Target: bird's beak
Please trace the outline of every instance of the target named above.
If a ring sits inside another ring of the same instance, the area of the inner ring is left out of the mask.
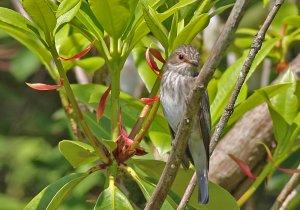
[[[195,67],[198,67],[199,66],[199,62],[195,60],[191,60],[193,61],[189,61],[191,62],[189,63]]]

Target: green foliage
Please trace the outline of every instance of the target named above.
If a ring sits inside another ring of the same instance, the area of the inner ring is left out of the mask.
[[[114,181],[113,177],[110,177],[109,185],[100,195],[98,199],[94,209],[96,210],[99,209],[112,209],[112,210],[116,209],[133,210],[133,208],[130,203],[126,196],[116,187]]]
[[[144,56],[146,47],[161,46],[165,58],[178,46],[195,42],[200,43],[198,36],[208,25],[212,17],[221,13],[233,5],[228,3],[217,8],[216,1],[207,0],[203,1],[191,0],[172,1],[156,0],[131,1],[115,0],[61,0],[56,3],[50,0],[21,0],[22,5],[32,20],[30,21],[11,9],[0,7],[0,29],[26,46],[46,68],[54,81],[63,80],[65,86],[58,91],[72,131],[76,130],[70,140],[62,140],[57,144],[61,154],[74,168],[75,172],[58,179],[63,176],[56,167],[50,168],[56,173],[55,180],[31,200],[24,209],[52,209],[63,208],[62,203],[71,192],[74,197],[79,190],[84,198],[93,187],[97,188],[97,196],[92,189],[94,209],[124,209],[143,208],[140,203],[133,201],[128,194],[132,189],[125,189],[120,180],[126,176],[133,180],[134,184],[139,187],[141,193],[133,196],[142,196],[148,201],[155,188],[166,163],[153,159],[162,157],[171,149],[171,138],[168,125],[158,104],[145,105],[132,95],[122,92],[120,86],[121,81],[120,72],[131,53],[134,63],[145,87],[145,97],[153,97],[157,95],[160,81],[147,65]],[[267,101],[274,125],[274,133],[278,144],[275,150],[274,162],[278,165],[300,147],[297,137],[300,132],[300,119],[296,78],[289,72],[282,77],[280,84],[259,88],[249,95],[248,84],[244,84],[235,106],[235,110],[228,124],[227,130],[246,112],[262,103]],[[280,13],[255,59],[246,81],[258,71],[261,63],[268,57],[281,63],[291,44],[300,39],[298,9],[292,4],[288,4]],[[215,126],[225,107],[240,73],[253,36],[257,33],[256,29],[245,28],[239,30],[238,35],[243,35],[235,40],[236,53],[243,55],[211,81],[208,87],[211,104],[212,125]],[[105,104],[104,116],[98,122],[94,111],[98,109],[100,99],[107,90],[107,86],[95,84],[70,84],[66,72],[77,66],[81,67],[90,76],[101,67],[109,70],[111,84],[111,91]],[[188,209],[239,209],[235,200],[226,190],[216,184],[210,183],[210,203],[206,206],[200,206],[197,202],[197,189],[193,194],[188,205]],[[171,190],[161,209],[176,209],[179,202],[194,171],[180,169]],[[19,56],[14,59],[11,72],[20,82],[26,79],[37,69],[38,61],[27,51],[21,51]],[[42,150],[49,150],[47,146],[39,145],[38,141],[26,139],[26,146],[20,155],[29,163],[36,150],[26,150],[32,145]],[[95,48],[92,52],[86,53],[78,59],[62,62],[58,57],[69,58],[85,50],[93,42]],[[90,183],[89,187],[77,186],[92,176],[97,176],[96,181]],[[278,34],[284,23],[287,27],[285,36]],[[268,171],[259,175],[262,180],[272,172],[269,165]],[[37,170],[31,164],[29,169],[24,166],[24,171]],[[16,153],[17,165],[22,165],[19,159],[17,149]],[[143,155],[144,149],[149,155],[131,158],[135,155]],[[147,108],[150,110],[144,116],[140,114]],[[106,173],[97,174],[96,170],[105,170]],[[96,186],[99,177],[102,186]],[[209,13],[212,7],[216,7],[214,12]],[[5,148],[1,136],[0,144]],[[127,145],[131,140],[134,145]],[[30,179],[25,175],[23,180]],[[85,172],[80,174],[76,170]]]

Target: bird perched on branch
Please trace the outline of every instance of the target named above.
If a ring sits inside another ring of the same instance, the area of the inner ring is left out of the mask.
[[[186,108],[186,102],[189,94],[193,87],[195,79],[198,74],[199,60],[199,52],[193,47],[188,45],[184,45],[177,48],[169,57],[165,65],[160,87],[160,97],[165,116],[169,124],[173,140],[178,129],[179,124],[184,115]],[[206,91],[199,105],[199,110],[195,119],[194,126],[191,133],[185,153],[182,159],[182,164],[186,169],[189,168],[189,160],[194,164],[198,182],[198,202],[202,204],[207,204],[209,200],[208,185],[209,150],[211,124],[209,103],[207,91]]]

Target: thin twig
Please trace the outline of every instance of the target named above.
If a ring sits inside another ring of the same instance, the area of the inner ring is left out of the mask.
[[[181,121],[179,128],[174,141],[174,145],[165,167],[162,175],[157,185],[156,189],[152,195],[145,208],[147,210],[153,210],[160,209],[175,178],[181,162],[181,158],[186,147],[188,141],[188,137],[193,123],[193,119],[197,112],[199,103],[207,85],[213,74],[216,68],[220,62],[227,48],[233,39],[234,35],[244,11],[248,0],[237,0],[227,21],[221,34],[215,44],[213,50],[210,55],[207,61],[202,68],[199,75],[196,80],[194,87],[190,94],[188,98],[187,105],[189,108],[185,113],[184,117]]]
[[[289,196],[293,191],[300,183],[300,174],[298,173],[296,173],[292,175],[292,176],[279,195],[276,199],[276,200],[273,205],[271,209],[272,210],[276,210],[280,209],[283,206],[284,202],[287,206],[287,199]],[[300,169],[300,165],[299,164],[298,169]],[[288,202],[290,201],[289,199]]]
[[[271,23],[280,7],[285,0],[277,1],[273,8],[270,12],[261,28],[260,29],[252,43],[250,51],[246,59],[242,69],[238,80],[232,93],[228,103],[215,130],[214,134],[212,137],[210,145],[210,157],[218,142],[222,132],[228,121],[228,120],[232,113],[234,108],[234,105],[239,93],[249,71],[254,59],[256,55],[260,49],[266,33]],[[184,197],[181,201],[180,205],[183,205],[182,210],[187,203],[193,191],[189,189],[189,193],[186,192]],[[196,179],[192,179],[189,184],[189,186],[196,186]],[[195,176],[195,172],[194,174],[193,176]]]
[[[211,155],[217,144],[219,140],[223,130],[227,123],[229,118],[233,112],[234,108],[234,105],[239,93],[249,71],[254,59],[255,59],[256,55],[260,49],[266,33],[270,25],[278,11],[281,5],[283,4],[284,0],[277,0],[271,11],[269,13],[267,17],[259,31],[255,37],[252,43],[251,48],[242,68],[239,78],[232,93],[228,103],[224,111],[212,137],[210,145],[210,155]]]
[[[188,186],[187,187],[183,196],[177,208],[177,210],[184,210],[193,192],[197,182],[197,178],[196,173],[194,173],[190,181]]]

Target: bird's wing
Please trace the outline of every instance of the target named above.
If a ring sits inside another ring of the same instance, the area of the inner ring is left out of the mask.
[[[207,161],[209,161],[209,149],[210,139],[211,123],[210,108],[208,94],[206,90],[201,100],[200,104],[199,119],[201,132],[205,149],[206,149]]]

